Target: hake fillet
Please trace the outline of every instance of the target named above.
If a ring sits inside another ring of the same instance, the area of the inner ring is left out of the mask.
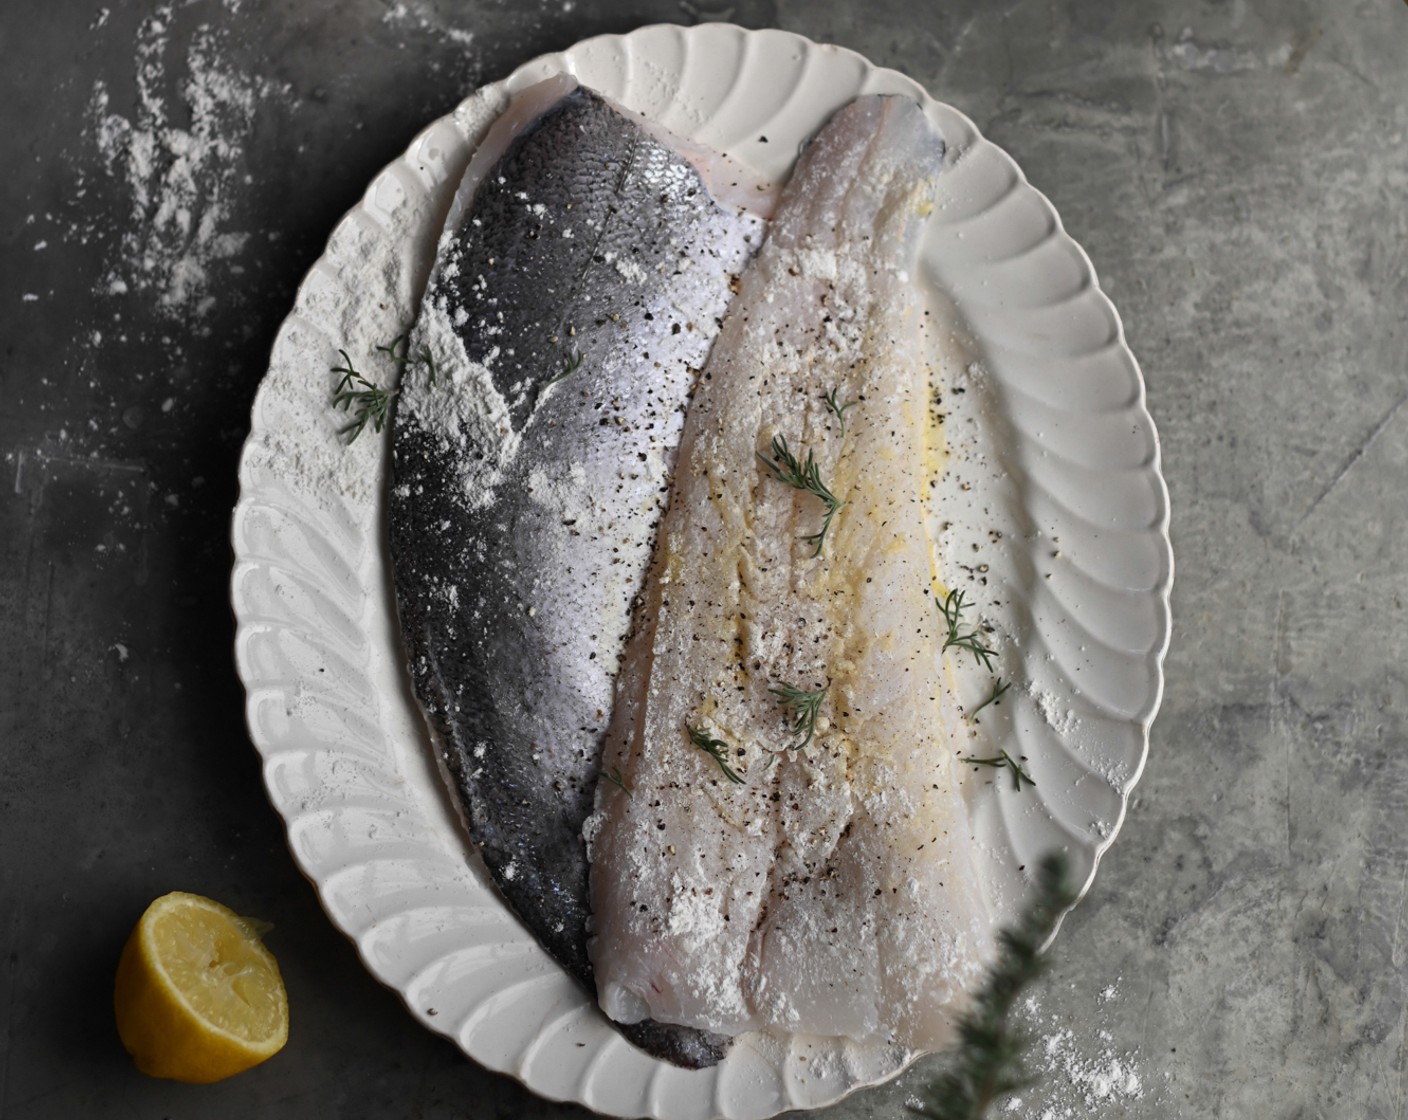
[[[672,492],[609,729],[605,767],[617,767],[629,792],[602,784],[589,830],[594,938],[590,945],[603,1010],[623,1023],[648,1018],[729,1034],[768,1028],[933,1049],[949,1040],[952,1013],[992,948],[991,918],[971,862],[971,841],[953,763],[955,710],[943,680],[942,630],[921,495],[930,399],[919,335],[922,313],[908,275],[944,145],[917,105],[901,98],[863,98],[839,112],[803,154],[762,248],[744,277],[688,415]],[[764,465],[780,435],[800,464],[812,454],[819,478],[841,502],[817,557],[812,555],[826,508],[817,496],[779,482]],[[770,689],[828,687],[812,742],[795,751],[791,714]],[[735,785],[718,760],[691,742],[688,727],[726,746],[721,759],[744,780]]]
[[[554,957],[594,991],[586,945],[588,872],[582,826],[591,810],[612,694],[633,600],[642,586],[693,379],[718,329],[735,277],[762,239],[763,221],[712,198],[696,164],[705,160],[567,79],[553,79],[523,92],[481,145],[458,194],[410,342],[393,430],[390,541],[401,626],[415,691],[451,778],[472,838],[505,899]],[[677,1027],[638,1023],[626,1035],[648,1051],[689,1067],[718,1062],[728,1041]]]

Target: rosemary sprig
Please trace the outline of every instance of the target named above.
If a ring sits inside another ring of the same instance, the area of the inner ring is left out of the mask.
[[[692,745],[704,752],[716,761],[726,779],[735,784],[744,784],[745,779],[732,769],[726,760],[727,744],[718,739],[710,737],[702,727],[698,728],[686,725],[686,730]]]
[[[826,511],[821,528],[817,533],[800,537],[804,541],[814,544],[813,558],[819,555],[834,515],[845,503],[836,498],[821,480],[820,473],[812,452],[808,451],[804,462],[800,462],[791,452],[784,437],[778,435],[773,438],[771,444],[773,459],[769,459],[760,452],[755,454],[775,479],[787,485],[814,495],[826,505]]]
[[[1001,750],[998,756],[991,758],[981,758],[958,756],[958,761],[975,765],[992,767],[996,769],[1008,768],[1012,771],[1015,791],[1020,792],[1024,781],[1034,787],[1036,783],[1005,750]]]
[[[627,782],[618,767],[613,767],[611,771],[603,771],[601,776],[606,780],[612,783],[625,792],[627,796],[633,798],[633,790]]]
[[[1011,686],[1011,682],[1004,682],[999,676],[989,696],[969,713],[970,719],[986,707],[996,702]]]
[[[829,688],[829,684],[817,690],[809,691],[785,683],[777,687],[769,687],[769,692],[778,697],[780,705],[790,712],[792,719],[791,734],[803,736],[801,740],[783,749],[798,750],[807,746],[814,738],[820,706]]]
[[[1023,1055],[1031,1040],[1009,1022],[1020,992],[1041,975],[1048,961],[1040,954],[1065,911],[1077,900],[1065,856],[1055,852],[1042,859],[1037,869],[1035,896],[1012,927],[1004,928],[999,935],[999,953],[973,1003],[957,1024],[960,1044],[946,1071],[921,1091],[922,1104],[909,1111],[928,1120],[979,1120],[998,1097],[1032,1083],[1023,1066]]]
[[[960,588],[949,592],[939,607],[949,630],[942,649],[953,647],[968,650],[990,672],[993,668],[992,661],[997,652],[983,643],[981,632],[975,628],[963,633],[961,619],[962,612],[970,605],[964,601],[964,593]]]
[[[384,428],[391,399],[397,390],[380,388],[353,367],[350,357],[345,350],[338,350],[343,359],[343,366],[332,367],[332,372],[343,375],[335,389],[332,401],[334,407],[352,413],[352,420],[338,431],[350,445],[370,422],[378,434]]]
[[[822,397],[828,407],[836,416],[839,422],[839,434],[844,437],[846,424],[844,415],[847,410],[855,406],[858,402],[853,400],[843,405],[839,404],[837,400],[838,387],[834,387],[831,391]]]

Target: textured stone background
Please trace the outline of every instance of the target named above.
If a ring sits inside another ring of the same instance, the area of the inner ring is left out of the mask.
[[[648,22],[724,18],[838,42],[914,76],[1011,152],[1092,257],[1142,363],[1163,443],[1178,571],[1166,700],[1130,817],[1091,894],[1067,924],[1032,1013],[1044,1078],[1002,1117],[1403,1117],[1405,1110],[1404,904],[1408,901],[1408,678],[1405,674],[1408,414],[1408,7],[1396,0],[1019,0],[1015,3],[775,0],[723,4],[600,0],[197,0],[174,7],[9,0],[0,11],[0,840],[0,1117],[302,1116],[549,1117],[585,1114],[541,1102],[424,1031],[362,970],[288,857],[243,728],[226,595],[235,461],[273,334],[335,221],[423,124],[535,53]],[[173,887],[195,888],[272,919],[295,1014],[294,1038],[276,1062],[220,1086],[196,1089],[148,1081],[132,1071],[111,1029],[110,978],[121,940],[148,899]],[[202,172],[220,187],[222,229],[242,233],[205,277],[213,306],[162,306],[155,286],[108,282],[132,264],[133,189],[101,156],[95,99],[101,82],[109,113],[140,119],[138,72],[154,15],[166,28],[159,101],[179,114],[185,61],[199,50],[252,91],[233,149]],[[897,1118],[932,1063],[824,1113],[838,1119]]]

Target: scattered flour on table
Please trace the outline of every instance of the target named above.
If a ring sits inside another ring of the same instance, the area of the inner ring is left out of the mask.
[[[232,227],[234,202],[247,181],[242,166],[243,147],[253,131],[259,102],[289,88],[230,68],[222,61],[217,31],[204,24],[193,34],[185,61],[168,59],[170,7],[161,7],[139,26],[136,63],[137,103],[127,116],[113,109],[113,96],[105,81],[96,82],[90,105],[93,135],[107,172],[128,187],[132,215],[121,235],[120,251],[101,285],[112,295],[133,292],[152,295],[159,310],[174,319],[205,316],[216,303],[215,284],[242,271],[236,260],[251,235]],[[179,98],[170,103],[165,91],[179,75]]]
[[[262,128],[298,112],[294,88],[251,64],[241,0],[213,0],[197,9],[182,3],[160,3],[129,32],[130,62],[91,86],[82,131],[97,170],[75,176],[71,197],[79,201],[99,185],[113,193],[116,222],[94,218],[88,211],[30,213],[36,253],[58,240],[84,244],[101,239],[107,256],[91,283],[95,305],[110,301],[111,324],[84,333],[85,348],[92,353],[140,339],[144,315],[170,325],[161,339],[179,370],[187,339],[208,337],[220,327],[216,307],[237,299],[261,262],[264,242],[277,242],[285,231],[256,226],[260,211],[250,205],[257,167],[253,142]],[[413,198],[391,209],[388,228],[338,227],[318,285],[300,295],[300,307],[322,331],[286,330],[280,337],[263,406],[280,414],[267,424],[270,445],[253,449],[258,467],[282,460],[276,473],[297,489],[331,503],[364,504],[380,482],[381,439],[367,434],[350,447],[337,433],[350,417],[330,407],[339,348],[347,349],[356,367],[384,386],[396,373],[375,349],[407,329],[434,240],[429,218],[437,199]],[[382,20],[400,49],[421,48],[426,38],[455,49],[462,67],[472,34],[429,0],[397,0]],[[180,420],[183,397],[178,393],[92,418],[84,435],[101,438],[111,417],[119,434],[158,417]],[[482,130],[498,107],[476,100],[456,121],[468,137]],[[108,42],[116,31],[118,7],[95,9],[89,33]],[[185,506],[181,496],[156,495],[155,507],[169,510]],[[135,371],[132,385],[169,376],[164,369]],[[21,303],[36,304],[46,293],[34,286],[22,292]]]
[[[1044,1015],[1036,999],[1030,996],[1022,1003],[1021,1016],[1033,1040],[1027,1065],[1038,1081],[1032,1088],[1014,1094],[996,1110],[998,1115],[1016,1120],[1075,1120],[1079,1118],[1121,1116],[1130,1102],[1145,1100],[1147,1090],[1136,1050],[1121,1048],[1102,1023],[1106,1017],[1097,1011],[1090,1019],[1077,1023],[1055,1015]],[[1105,1007],[1119,997],[1118,984],[1111,984],[1097,995],[1097,1008]]]
[[[410,0],[397,0],[382,17],[385,23],[395,25],[411,25],[422,31],[430,33],[466,48],[472,44],[474,37],[472,31],[449,24],[435,6]]]
[[[1097,995],[1094,1013],[1083,1018],[1043,1013],[1036,997],[1027,997],[1016,1012],[1018,1024],[1031,1038],[1025,1066],[1034,1083],[995,1103],[988,1115],[1003,1120],[1111,1120],[1128,1115],[1132,1106],[1139,1102],[1156,1103],[1159,1095],[1142,1070],[1138,1050],[1121,1047],[1106,1026],[1109,1005],[1120,998],[1119,984],[1110,984]],[[907,1102],[914,1107],[922,1103],[917,1096]]]

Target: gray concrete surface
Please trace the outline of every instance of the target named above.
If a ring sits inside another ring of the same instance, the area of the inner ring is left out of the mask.
[[[541,1102],[424,1031],[360,967],[289,860],[243,728],[226,595],[235,461],[272,335],[336,219],[421,125],[526,58],[596,32],[714,17],[836,41],[908,73],[969,114],[1052,199],[1123,315],[1162,434],[1178,571],[1166,700],[1131,815],[1089,898],[1068,923],[1031,1010],[1041,1080],[1001,1117],[1402,1117],[1405,1112],[1405,907],[1408,903],[1408,571],[1408,328],[1408,7],[1396,0],[1164,0],[1160,2],[740,0],[736,3],[464,0],[198,0],[173,7],[14,0],[0,10],[0,816],[0,1117],[556,1117],[583,1113]],[[279,1059],[220,1086],[193,1088],[149,1081],[132,1071],[114,1036],[108,993],[118,947],[148,899],[184,886],[269,918],[292,998],[295,1034]],[[147,134],[217,119],[232,146],[181,162],[169,147],[156,171],[189,179],[214,241],[164,221],[131,167],[110,161],[112,116]],[[897,1118],[933,1062],[824,1113],[837,1119]],[[172,301],[168,281],[191,259],[205,269]]]

